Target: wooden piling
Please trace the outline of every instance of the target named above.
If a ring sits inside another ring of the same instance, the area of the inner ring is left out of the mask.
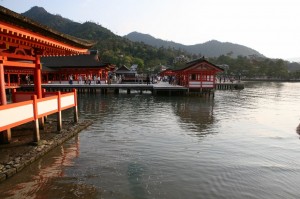
[[[57,131],[61,131],[62,129],[62,121],[61,106],[61,93],[62,92],[58,91],[58,105],[57,120]]]
[[[40,141],[39,123],[38,113],[37,104],[37,95],[33,95],[33,104],[34,120],[34,129],[33,138],[33,142],[37,142],[36,143]]]

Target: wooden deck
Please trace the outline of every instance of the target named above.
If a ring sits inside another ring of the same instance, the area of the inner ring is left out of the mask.
[[[150,92],[155,95],[186,95],[190,93],[189,89],[185,87],[176,85],[172,85],[167,82],[158,82],[160,83],[146,85],[148,84],[89,84],[42,84],[42,88],[46,89],[48,91],[72,91],[73,88],[77,89],[78,93],[95,93],[99,92],[104,94],[109,93],[114,93],[118,94],[120,91],[124,90],[129,94],[133,92],[133,91],[141,93],[146,92]],[[244,85],[241,83],[219,83],[215,85],[217,90],[226,90],[243,89]],[[24,85],[20,87],[23,90],[29,90],[33,89],[33,85]],[[199,89],[199,93],[206,93],[209,91],[209,93],[214,92],[210,89],[202,90]]]

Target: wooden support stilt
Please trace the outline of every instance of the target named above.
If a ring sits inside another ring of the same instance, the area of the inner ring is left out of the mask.
[[[77,98],[77,94],[76,89],[73,89],[74,95],[74,100],[75,104],[74,109],[74,122],[77,123],[78,123],[79,120],[78,113]]]
[[[35,120],[34,121],[34,127],[33,142],[34,142],[38,143],[40,140],[39,125],[39,120],[37,119]]]
[[[62,121],[61,106],[61,93],[62,92],[58,91],[58,105],[57,120],[57,131],[61,131],[62,129]]]
[[[37,95],[33,95],[33,103],[34,119],[34,129],[33,138],[33,142],[37,142],[36,143],[40,141],[39,125],[38,113],[37,106]]]
[[[7,129],[7,130],[0,132],[0,143],[3,144],[9,144],[11,141],[11,129]]]
[[[45,128],[45,121],[44,117],[43,117],[39,119],[40,123],[39,121],[39,128],[44,130]]]

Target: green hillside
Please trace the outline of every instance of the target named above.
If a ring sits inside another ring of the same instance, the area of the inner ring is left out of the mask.
[[[287,62],[281,59],[270,59],[265,57],[253,49],[240,45],[229,43],[222,43],[215,40],[201,44],[187,47],[183,45],[156,39],[149,35],[145,35],[138,33],[133,33],[139,36],[139,40],[143,38],[147,38],[147,40],[140,41],[132,41],[126,38],[116,35],[109,30],[96,23],[92,22],[79,23],[63,17],[59,15],[54,15],[47,12],[44,8],[38,7],[34,7],[22,14],[28,17],[58,31],[80,38],[97,41],[97,43],[92,49],[98,50],[101,57],[102,62],[109,62],[118,66],[125,64],[127,66],[134,64],[138,64],[138,70],[144,72],[158,70],[158,65],[165,65],[175,67],[180,67],[187,61],[198,58],[203,55],[208,58],[211,62],[217,65],[227,65],[228,67],[223,75],[234,76],[238,74],[250,78],[255,77],[285,79],[296,78],[300,78],[300,64]]]
[[[116,35],[109,30],[96,23],[92,22],[79,23],[63,17],[59,15],[54,15],[49,13],[43,8],[35,6],[21,15],[23,15],[37,21],[42,24],[61,32],[77,37],[85,39],[97,41],[97,44],[92,48],[99,51],[103,62],[110,62],[119,66],[123,64],[129,66],[133,64],[139,64],[139,70],[153,70],[153,68],[161,64],[166,65],[171,65],[174,58],[180,55],[191,56],[187,53],[177,50],[169,48],[156,48],[140,42],[134,42],[122,37]]]
[[[220,42],[216,40],[212,40],[201,44],[189,45],[185,45],[177,43],[171,41],[167,41],[155,38],[150,35],[136,32],[132,32],[125,36],[125,37],[131,40],[132,41],[139,42],[143,42],[146,44],[156,47],[160,47],[162,46],[166,48],[170,47],[176,49],[181,49],[191,54],[198,54],[202,55],[206,57],[218,57],[222,55],[226,55],[229,54],[233,57],[237,58],[239,56],[251,56],[264,57],[264,55],[263,55],[257,51],[245,46],[228,42]]]

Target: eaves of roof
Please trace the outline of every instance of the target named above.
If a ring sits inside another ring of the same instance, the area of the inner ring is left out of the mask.
[[[0,21],[17,26],[35,33],[48,37],[53,39],[70,45],[75,47],[84,48],[91,48],[94,44],[95,46],[96,42],[74,37],[66,34],[61,33],[28,18],[12,11],[2,6],[0,6]]]

